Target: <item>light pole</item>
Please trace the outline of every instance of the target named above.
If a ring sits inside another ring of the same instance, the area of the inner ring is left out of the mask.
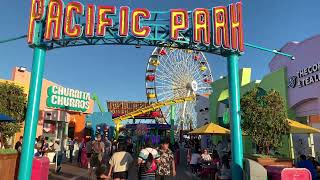
[[[242,179],[243,169],[243,151],[242,136],[240,111],[240,91],[239,76],[238,63],[239,57],[237,54],[233,53],[227,57],[228,74],[229,96],[230,105],[231,125],[230,123],[231,131],[231,142],[232,164],[232,175],[233,179],[238,180]]]

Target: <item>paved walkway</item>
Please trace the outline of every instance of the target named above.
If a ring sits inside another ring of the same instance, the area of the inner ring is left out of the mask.
[[[88,175],[89,174],[87,169],[81,168],[76,165],[77,164],[64,163],[62,166],[61,172],[59,174],[55,174],[54,171],[55,166],[51,164],[50,169],[49,180],[86,180],[91,179],[89,180],[94,180],[96,179],[94,175],[93,174],[90,178]],[[177,176],[172,179],[181,180],[196,180],[200,179],[191,173],[189,169],[185,167],[186,163],[185,156],[182,147],[181,157],[181,161],[180,166],[177,167]],[[130,169],[129,174],[129,180],[138,180],[137,175],[137,171],[136,167],[134,167]]]
[[[89,178],[88,175],[88,170],[86,169],[80,168],[74,165],[68,164],[64,164],[63,163],[61,172],[59,174],[55,174],[54,171],[54,167],[53,165],[50,169],[49,180],[89,180],[87,179],[95,180],[95,177],[93,176]],[[178,167],[177,170],[177,176],[173,179],[182,180],[194,180],[201,179],[196,177],[188,170],[182,167]],[[129,173],[129,180],[138,180],[136,170],[135,168],[131,168],[131,170]]]

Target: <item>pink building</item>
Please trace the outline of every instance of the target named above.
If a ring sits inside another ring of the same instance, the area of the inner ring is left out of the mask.
[[[290,42],[280,49],[281,51],[292,55],[296,58],[293,61],[288,58],[280,55],[275,56],[269,64],[270,71],[274,72],[279,69],[285,67],[287,72],[288,88],[288,107],[294,111],[297,118],[296,119],[320,129],[320,34],[300,42]],[[320,155],[320,143],[315,143],[315,152],[310,152],[308,147],[313,144],[313,140],[308,139],[308,135],[294,135],[295,149],[297,154],[305,154]],[[320,142],[320,135],[316,134],[314,136],[314,142]]]

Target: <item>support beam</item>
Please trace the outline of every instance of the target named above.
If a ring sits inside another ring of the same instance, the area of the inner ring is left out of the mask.
[[[294,162],[295,156],[294,147],[292,133],[289,134],[290,142],[290,150],[291,158]]]
[[[170,107],[170,142],[173,146],[175,140],[174,139],[174,129],[175,113],[175,107],[176,106],[172,105]]]
[[[237,54],[231,54],[227,57],[228,69],[228,74],[229,94],[230,108],[231,126],[230,124],[231,130],[231,141],[232,163],[232,179],[237,180],[238,180],[242,179],[243,169],[243,151],[242,136],[240,111],[240,90],[239,77],[238,62],[239,58]]]
[[[42,85],[43,74],[45,61],[46,50],[39,47],[35,47],[34,50],[33,59],[32,72],[31,76],[29,92],[26,117],[23,137],[24,137],[22,148],[22,152],[20,161],[20,165],[18,179],[21,180],[27,180],[31,179],[31,175],[32,163],[34,155],[34,147],[37,128],[38,123],[39,109]]]

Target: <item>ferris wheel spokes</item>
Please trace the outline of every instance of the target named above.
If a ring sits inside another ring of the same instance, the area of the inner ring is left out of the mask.
[[[155,48],[149,59],[146,72],[146,76],[151,75],[153,78],[146,78],[146,91],[149,103],[184,97],[199,94],[206,94],[210,92],[210,84],[207,82],[212,82],[212,77],[209,65],[203,53],[189,50],[185,50],[163,47],[165,48]],[[196,123],[196,113],[194,108],[196,104],[194,99],[194,101],[185,102],[180,104],[176,104],[175,117],[176,117],[175,124],[179,126],[181,124],[180,128],[183,129],[190,124],[190,128]],[[166,122],[170,122],[170,114],[169,107],[162,107],[161,111]]]

